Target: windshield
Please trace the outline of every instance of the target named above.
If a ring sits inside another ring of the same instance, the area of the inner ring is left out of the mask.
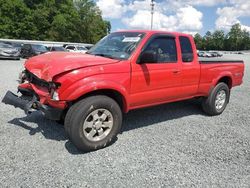
[[[18,43],[12,43],[12,46],[17,48],[21,48],[22,46],[22,44]]]
[[[42,45],[32,45],[32,48],[37,51],[41,52],[45,52],[48,51],[46,47]]]
[[[52,47],[52,51],[66,51],[65,48],[58,46],[54,46],[56,47]]]
[[[13,46],[9,45],[10,44],[0,43],[0,48],[13,48]]]
[[[77,47],[78,50],[83,50],[87,51],[88,50],[84,47]]]
[[[118,33],[113,33],[105,37],[98,42],[95,46],[90,49],[87,53],[95,55],[98,55],[111,58],[118,59],[128,59],[139,43],[142,39],[144,35],[144,33],[136,32],[116,32]]]

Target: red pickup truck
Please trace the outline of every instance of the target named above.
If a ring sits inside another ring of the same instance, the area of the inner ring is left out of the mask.
[[[191,35],[173,32],[151,31],[138,30],[136,31],[123,31],[112,33],[101,40],[85,54],[65,52],[57,52],[44,54],[28,59],[25,64],[25,69],[21,74],[18,90],[22,95],[16,95],[8,90],[2,102],[18,107],[29,113],[35,110],[40,110],[48,118],[54,120],[60,120],[64,122],[65,129],[70,139],[80,150],[89,151],[103,148],[112,142],[119,132],[122,124],[122,114],[134,109],[193,98],[202,98],[202,108],[209,115],[218,115],[222,113],[228,104],[232,87],[241,85],[244,73],[244,65],[243,61],[212,59],[198,60],[195,43]]]

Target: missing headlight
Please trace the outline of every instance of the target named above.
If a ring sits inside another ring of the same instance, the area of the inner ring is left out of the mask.
[[[59,93],[58,95],[57,89],[62,85],[59,83],[58,83],[53,82],[49,83],[49,91],[52,99],[55,100],[60,100],[59,97]]]
[[[26,78],[26,73],[27,72],[23,71],[19,73],[18,80],[17,80],[19,84],[20,84],[24,83],[27,77]]]
[[[52,94],[52,99],[58,101],[60,100],[59,95],[57,91],[54,91]]]

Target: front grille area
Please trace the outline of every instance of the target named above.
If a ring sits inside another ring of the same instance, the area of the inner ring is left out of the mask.
[[[31,83],[38,86],[48,88],[46,89],[50,90],[50,84],[47,82],[39,78],[27,70],[25,70],[25,74],[26,80],[27,80]]]

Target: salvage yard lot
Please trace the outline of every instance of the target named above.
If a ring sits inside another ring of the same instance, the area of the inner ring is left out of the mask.
[[[0,103],[0,187],[125,187],[141,187],[178,186],[189,187],[193,186],[204,187],[249,187],[250,181],[250,55],[227,55],[228,58],[243,59],[246,67],[243,85],[232,90],[230,103],[222,115],[214,117],[207,116],[201,111],[198,101],[192,100],[168,104],[130,112],[124,118],[122,133],[118,135],[118,140],[109,147],[90,153],[82,153],[77,151],[73,144],[68,141],[62,125],[45,119],[39,111],[27,116],[20,110]],[[23,61],[0,60],[0,100],[8,89],[16,92],[18,74],[22,69]]]

